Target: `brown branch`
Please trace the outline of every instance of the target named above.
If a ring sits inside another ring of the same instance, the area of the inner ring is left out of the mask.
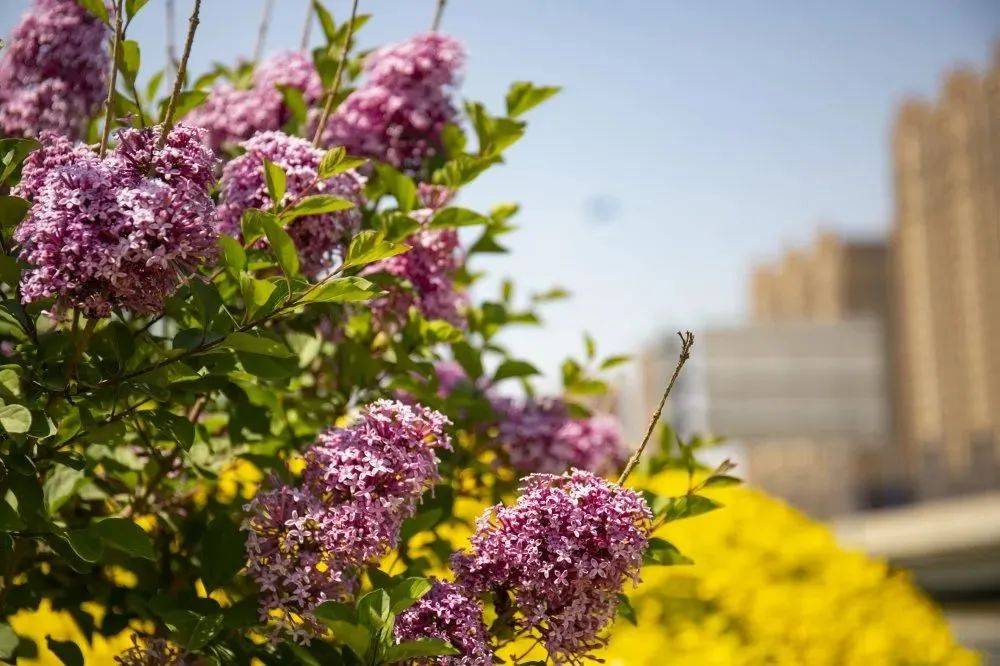
[[[358,0],[353,0],[352,8],[345,40],[341,52],[332,87],[327,93],[326,102],[313,138],[313,144],[318,146],[333,108],[340,87],[343,70],[345,66],[353,33],[358,6]]]
[[[437,4],[432,23],[431,30],[432,32],[436,32],[439,30],[447,0],[437,0]]]
[[[688,331],[682,334],[678,332],[681,342],[681,348],[676,366],[657,407],[653,414],[644,437],[640,445],[629,459],[617,482],[619,485],[623,485],[626,480],[638,463],[661,416],[664,407],[672,389],[685,363],[690,357],[690,351],[694,343],[694,334]]]
[[[194,5],[189,20],[189,26],[181,59],[178,66],[172,92],[168,104],[157,144],[158,149],[165,145],[166,139],[172,128],[176,106],[186,74],[186,70],[196,30],[199,23],[199,15],[201,0],[194,0]]]
[[[254,64],[258,63],[261,57],[270,23],[274,0],[264,0],[264,5],[258,31],[257,39],[255,43],[252,60]]]
[[[113,38],[111,61],[111,70],[109,75],[108,90],[105,105],[105,120],[99,150],[99,157],[103,158],[105,156],[112,123],[114,95],[118,69],[119,45],[122,39],[122,31],[123,0],[117,0],[115,11],[115,28]]]

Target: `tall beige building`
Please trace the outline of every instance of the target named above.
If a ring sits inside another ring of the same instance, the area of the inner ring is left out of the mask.
[[[992,67],[984,76],[966,69],[949,74],[939,99],[932,103],[913,101],[904,104],[897,117],[893,140],[896,209],[892,238],[894,306],[893,330],[897,391],[897,431],[917,492],[923,496],[937,496],[995,487],[1000,481],[1000,206],[1000,48]]]

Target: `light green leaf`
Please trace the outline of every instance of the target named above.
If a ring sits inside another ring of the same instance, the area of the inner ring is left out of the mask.
[[[276,207],[280,205],[285,195],[287,179],[285,172],[282,167],[264,158],[263,167],[267,188],[272,204]]]
[[[351,276],[347,277],[329,279],[311,289],[301,298],[301,303],[348,302],[358,302],[367,301],[381,293],[378,287],[364,278]]]
[[[13,229],[21,222],[31,205],[28,200],[15,196],[5,195],[0,197],[0,226],[5,230]]]
[[[29,410],[22,405],[13,404],[0,407],[0,423],[6,432],[13,434],[22,434],[29,431],[31,423],[31,414]]]
[[[336,37],[337,27],[332,15],[319,0],[313,0],[313,5],[326,39],[328,43],[332,43]]]
[[[373,630],[377,629],[387,622],[391,614],[391,599],[384,589],[375,589],[362,596],[357,603],[358,621]]]
[[[316,215],[345,210],[355,207],[354,203],[346,199],[328,195],[311,195],[303,198],[293,206],[281,214],[282,221],[286,223],[299,217],[311,215]]]
[[[325,153],[321,159],[318,169],[319,178],[325,179],[330,178],[339,174],[358,167],[365,163],[368,159],[346,155],[346,148],[339,146],[330,149]]]
[[[519,81],[512,84],[506,96],[507,114],[512,117],[516,117],[536,106],[559,92],[562,88],[553,86],[536,86],[530,82]]]
[[[6,139],[0,139],[0,166],[4,167],[0,175],[0,182],[6,182],[8,178],[12,175],[25,158],[33,151],[41,147],[41,143],[35,139],[21,139],[10,138]]]
[[[539,374],[538,369],[530,363],[524,361],[512,359],[508,359],[501,363],[494,374],[493,381],[496,382],[504,379],[516,377],[525,377]]]
[[[243,332],[235,332],[228,335],[221,345],[232,350],[282,358],[289,358],[294,355],[285,345],[278,341],[267,337]]]
[[[390,166],[385,164],[376,164],[376,170],[379,184],[384,191],[390,194],[396,199],[399,209],[404,212],[408,212],[416,207],[418,201],[416,185],[411,178]]]
[[[308,110],[308,107],[301,90],[293,86],[287,85],[280,85],[275,87],[281,92],[285,106],[289,111],[293,121],[298,128],[306,122]]]
[[[125,5],[127,21],[131,21],[134,16],[147,4],[149,0],[126,0]]]
[[[0,391],[10,397],[19,397],[21,394],[21,384],[19,374],[12,368],[8,367],[0,370]]]
[[[219,236],[218,242],[221,249],[223,262],[226,268],[234,277],[239,275],[245,268],[247,259],[246,254],[241,244],[236,239],[224,233]]]
[[[391,608],[392,613],[398,614],[415,603],[432,589],[432,584],[428,579],[420,577],[411,577],[403,580],[396,584],[390,592]]]
[[[286,276],[293,277],[299,274],[300,268],[300,263],[297,249],[291,237],[280,225],[276,220],[262,217],[261,222],[270,247],[276,258],[279,265]]]
[[[111,23],[107,6],[103,0],[77,0],[78,4],[92,15],[106,24]]]
[[[17,635],[9,625],[5,623],[0,623],[0,659],[8,660],[12,660],[16,649],[20,642],[20,640]]]
[[[426,657],[453,655],[459,654],[459,651],[446,642],[439,639],[422,638],[417,640],[405,641],[394,645],[387,650],[384,659],[386,663],[394,663]]]
[[[43,485],[43,492],[47,511],[49,515],[55,514],[69,499],[73,497],[86,482],[83,471],[60,465],[56,465],[54,470],[46,479]]]
[[[365,265],[408,251],[409,247],[402,242],[385,241],[381,233],[371,230],[366,230],[357,234],[351,241],[347,255],[341,269]]]
[[[252,317],[262,310],[269,302],[276,289],[276,285],[268,280],[257,279],[246,273],[240,275],[240,286],[246,308],[246,314],[248,319]]]
[[[243,238],[243,242],[249,247],[259,239],[264,236],[264,220],[272,220],[277,223],[280,219],[272,213],[256,209],[246,209],[241,216],[241,231]]]
[[[670,522],[676,520],[693,517],[721,508],[723,504],[704,496],[693,494],[669,498],[662,512],[664,522]]]
[[[120,550],[130,555],[151,560],[155,560],[152,540],[144,530],[131,520],[123,518],[109,518],[96,523],[94,527],[105,546]]]
[[[120,44],[119,55],[119,66],[122,73],[130,84],[134,86],[136,77],[140,68],[141,57],[139,44],[134,40],[125,40]]]
[[[484,224],[488,224],[490,219],[474,211],[468,209],[457,207],[448,207],[440,210],[433,217],[429,225],[430,228],[452,228],[470,226]]]

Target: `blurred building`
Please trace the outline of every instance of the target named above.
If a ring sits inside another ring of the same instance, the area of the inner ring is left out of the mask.
[[[894,260],[895,349],[898,372],[898,437],[919,495],[931,497],[995,488],[1000,482],[1000,48],[995,63],[985,76],[963,69],[948,76],[940,99],[933,103],[910,101],[903,105],[897,117],[893,140],[896,210],[891,242]]]

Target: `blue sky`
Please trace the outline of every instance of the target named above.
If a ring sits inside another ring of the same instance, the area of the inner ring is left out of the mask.
[[[508,164],[478,180],[463,197],[464,205],[484,207],[509,199],[521,202],[520,230],[507,239],[512,254],[478,261],[478,266],[515,279],[525,292],[559,284],[574,292],[573,300],[547,308],[545,329],[524,329],[507,337],[511,346],[546,369],[553,369],[568,350],[579,350],[581,330],[591,331],[605,352],[629,352],[661,330],[739,319],[745,308],[745,280],[750,264],[811,237],[819,225],[854,235],[874,236],[886,230],[892,207],[888,138],[894,108],[906,95],[936,96],[944,71],[963,62],[982,70],[991,59],[993,41],[1000,37],[1000,4],[994,0],[801,2],[655,2],[635,0],[449,0],[442,29],[464,40],[471,55],[462,93],[499,111],[508,82],[521,79],[564,86],[564,93],[530,114],[528,135],[509,152]],[[202,21],[192,55],[193,71],[252,52],[262,0],[204,0]],[[362,10],[376,15],[360,35],[365,46],[401,39],[429,25],[434,0],[361,1]],[[151,0],[129,35],[141,41],[147,74],[163,64],[163,0]],[[278,0],[266,51],[297,46],[306,0]],[[7,34],[28,0],[0,0],[0,34]],[[326,2],[341,21],[350,7],[347,0]],[[191,0],[178,0],[178,24],[185,18]]]

